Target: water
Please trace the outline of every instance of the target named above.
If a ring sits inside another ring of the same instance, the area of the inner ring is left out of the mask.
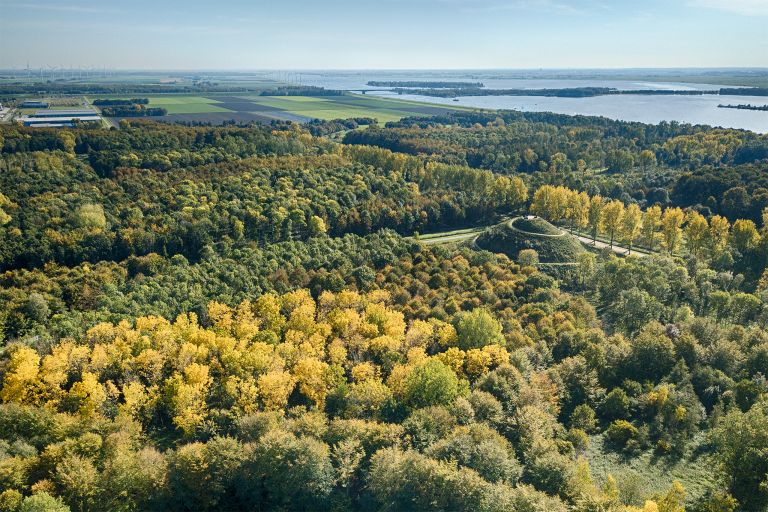
[[[768,133],[768,112],[719,108],[718,104],[741,104],[768,105],[768,97],[703,95],[697,96],[663,96],[615,95],[580,98],[509,96],[488,96],[462,97],[456,100],[418,95],[395,95],[399,98],[432,103],[492,109],[510,109],[524,111],[549,111],[563,114],[604,116],[613,119],[655,124],[663,121],[667,121],[751,130],[760,133]],[[671,89],[680,90],[716,90],[723,86],[716,84],[661,82],[587,78],[583,79],[565,78],[561,79],[537,78],[534,71],[531,78],[522,78],[503,71],[437,71],[433,72],[349,71],[307,71],[300,74],[302,84],[320,86],[333,89],[377,89],[365,85],[370,80],[386,81],[425,80],[482,81],[487,89],[527,89],[586,87],[607,87],[626,90]],[[393,96],[386,92],[369,92],[379,96]]]

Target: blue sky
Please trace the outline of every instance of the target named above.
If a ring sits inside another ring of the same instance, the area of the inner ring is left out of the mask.
[[[0,0],[0,68],[33,66],[104,66],[133,69],[381,69],[700,67],[768,67],[768,0],[354,0],[188,0],[184,1],[142,0]]]

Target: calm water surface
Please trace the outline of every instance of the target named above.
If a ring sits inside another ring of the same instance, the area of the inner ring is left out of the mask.
[[[656,124],[662,121],[676,121],[685,123],[744,129],[768,134],[768,112],[718,108],[718,104],[741,104],[768,105],[768,97],[703,95],[699,96],[642,96],[638,95],[604,96],[585,98],[562,98],[511,96],[491,96],[461,97],[458,102],[448,98],[439,98],[417,95],[394,95],[399,98],[441,104],[493,109],[511,109],[523,111],[547,111],[565,114],[602,116],[614,119]],[[626,81],[621,80],[537,79],[505,78],[503,71],[469,72],[437,72],[323,71],[321,72],[301,72],[301,84],[338,89],[372,89],[365,84],[370,80],[386,81],[405,80],[480,81],[489,89],[518,88],[522,89],[586,87],[608,87],[625,90],[653,89],[700,90],[717,90],[721,85],[664,82]],[[382,96],[393,96],[385,92],[370,92]]]

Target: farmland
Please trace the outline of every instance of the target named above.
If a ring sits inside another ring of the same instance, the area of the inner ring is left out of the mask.
[[[444,113],[454,108],[386,98],[349,95],[314,97],[306,96],[265,96],[244,93],[240,94],[180,95],[149,95],[149,107],[165,108],[169,114],[158,120],[169,122],[205,123],[218,124],[228,121],[243,123],[253,122],[268,123],[274,120],[305,122],[314,119],[330,120],[343,118],[364,117],[374,118],[381,123],[398,120],[404,117],[416,115],[435,115]]]

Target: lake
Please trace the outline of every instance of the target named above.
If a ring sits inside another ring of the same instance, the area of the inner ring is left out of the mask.
[[[507,96],[488,96],[462,97],[457,100],[418,95],[395,95],[399,98],[432,103],[491,109],[510,109],[524,111],[549,111],[563,114],[604,116],[613,119],[657,124],[663,120],[749,130],[760,133],[768,133],[768,112],[719,108],[718,104],[743,104],[768,105],[768,97],[703,95],[699,96],[666,96],[612,95],[582,98]],[[410,71],[394,72],[378,71],[304,71],[296,73],[302,84],[326,87],[332,89],[377,89],[365,85],[369,80],[386,81],[425,80],[482,81],[487,89],[525,89],[586,87],[609,87],[623,90],[656,89],[699,90],[716,90],[723,86],[716,84],[638,81],[607,79],[551,79],[510,77],[506,71],[444,71],[424,72]],[[367,94],[392,97],[392,92],[371,92]]]

